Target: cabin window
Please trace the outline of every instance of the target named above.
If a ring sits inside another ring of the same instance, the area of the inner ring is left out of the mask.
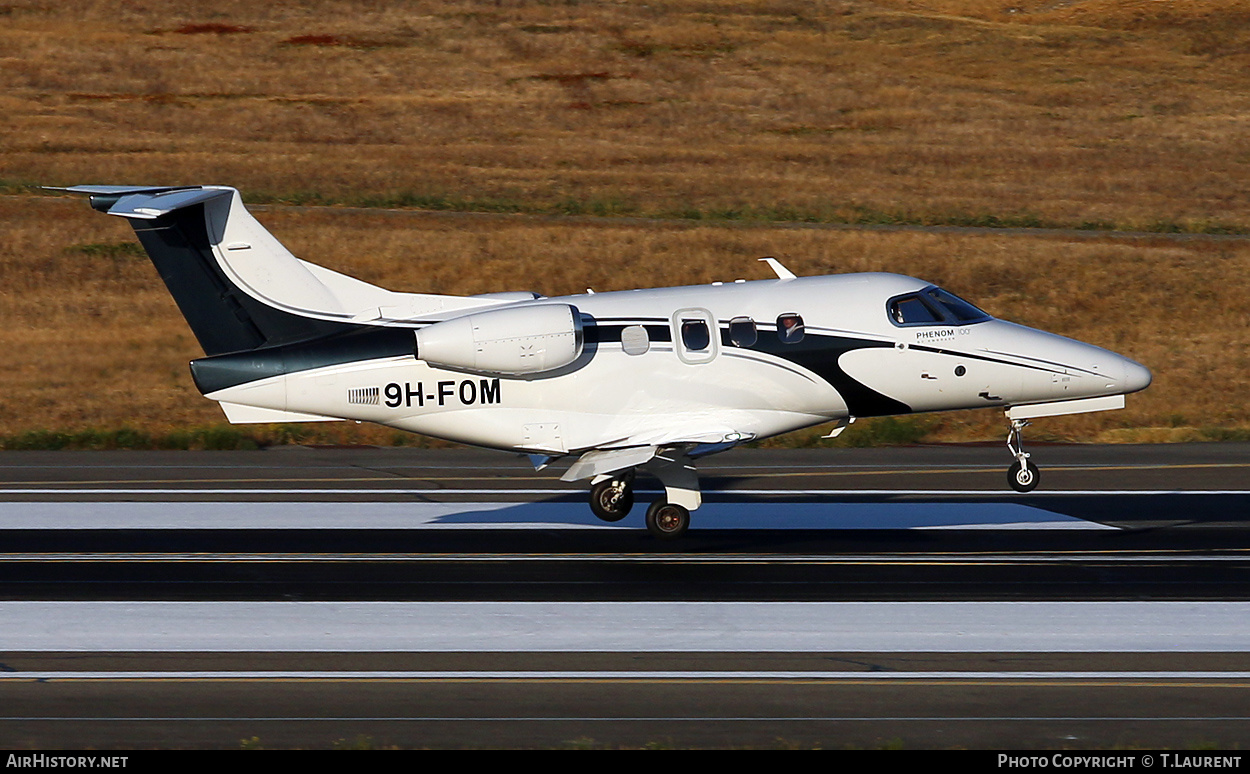
[[[716,358],[721,343],[717,320],[709,310],[698,308],[684,308],[674,313],[670,319],[673,348],[681,361],[690,365],[694,365],[710,362]]]
[[[680,331],[682,342],[687,351],[706,351],[710,345],[711,337],[706,321],[699,318],[682,318]]]
[[[781,314],[777,319],[777,332],[780,342],[788,344],[795,344],[801,342],[804,337],[804,324],[801,316],[794,313]]]
[[[640,325],[633,325],[622,328],[621,337],[622,349],[628,355],[642,355],[649,351],[650,345],[649,337],[645,328]]]
[[[758,334],[755,322],[749,317],[738,317],[731,320],[729,324],[729,334],[731,343],[738,347],[750,347],[755,345],[758,339]]]

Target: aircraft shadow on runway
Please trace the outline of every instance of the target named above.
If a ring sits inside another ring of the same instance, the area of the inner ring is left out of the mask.
[[[1235,494],[1037,494],[1018,496],[1004,494],[948,495],[858,495],[850,492],[841,496],[738,497],[712,496],[697,513],[695,528],[714,529],[855,529],[1099,529],[1243,523],[1250,512],[1250,496]],[[495,503],[438,516],[436,524],[606,526],[637,529],[644,528],[641,502],[625,519],[608,526],[594,517],[584,505],[574,502],[532,502],[507,504]]]

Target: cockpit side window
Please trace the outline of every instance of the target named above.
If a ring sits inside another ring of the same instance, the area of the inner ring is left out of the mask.
[[[898,325],[909,325],[941,322],[941,317],[918,296],[914,295],[895,299],[889,303],[890,318]]]
[[[892,298],[887,303],[887,313],[894,324],[900,326],[927,325],[964,325],[991,319],[989,315],[971,304],[940,288],[931,287],[918,292]]]

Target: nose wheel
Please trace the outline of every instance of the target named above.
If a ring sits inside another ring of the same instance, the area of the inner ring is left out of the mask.
[[[1036,488],[1040,480],[1040,471],[1031,461],[1025,460],[1023,464],[1019,461],[1014,462],[1010,467],[1008,473],[1009,482],[1013,489],[1022,493],[1029,492]]]
[[[1038,485],[1040,481],[1040,472],[1037,466],[1029,460],[1030,455],[1022,450],[1022,429],[1031,423],[1023,419],[1012,419],[1007,441],[1007,446],[1015,459],[1008,472],[1008,483],[1015,491],[1023,493],[1033,491]]]
[[[590,494],[590,506],[593,513],[602,520],[608,522],[615,522],[624,518],[630,511],[634,503],[634,495],[632,487],[632,475],[625,477],[611,478],[593,485]]]

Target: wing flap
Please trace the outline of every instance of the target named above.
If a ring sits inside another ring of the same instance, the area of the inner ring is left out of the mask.
[[[605,450],[593,450],[585,453],[567,470],[560,480],[572,482],[643,465],[655,457],[658,451],[656,445],[639,447]]]
[[[739,432],[728,426],[712,427],[705,425],[692,425],[684,427],[680,427],[634,434],[613,446],[674,446],[690,444],[736,444],[752,440],[756,434],[747,432]]]

